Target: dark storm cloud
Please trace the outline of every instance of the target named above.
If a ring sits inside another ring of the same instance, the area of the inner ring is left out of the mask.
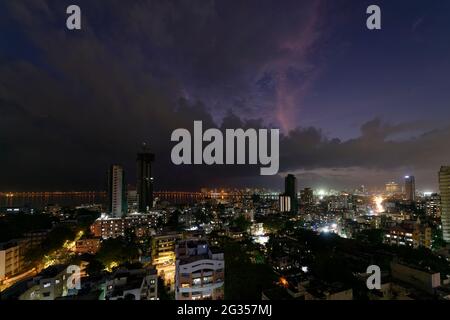
[[[426,131],[426,126],[422,123],[403,123],[392,125],[383,122],[378,118],[361,125],[361,133],[359,137],[344,141],[328,138],[317,128],[297,129],[290,132],[289,136],[283,138],[281,145],[281,163],[285,172],[296,172],[306,180],[313,181],[312,176],[318,179],[332,181],[340,186],[370,183],[377,185],[392,180],[400,181],[404,175],[413,174],[421,177],[420,185],[429,188],[436,188],[437,181],[436,176],[441,165],[449,162],[450,156],[450,149],[446,147],[446,141],[450,141],[450,126],[437,130]],[[407,138],[396,138],[397,134],[416,132],[421,132]]]
[[[274,126],[291,132],[281,140],[281,170],[319,175],[330,168],[337,171],[356,167],[379,170],[430,167],[429,154],[436,154],[431,165],[436,166],[448,159],[449,153],[440,147],[441,140],[449,138],[448,130],[434,131],[411,138],[391,140],[392,135],[424,129],[416,123],[389,125],[376,120],[363,124],[360,137],[346,141],[329,138],[318,128],[298,128],[298,112],[302,110],[302,101],[321,73],[320,59],[321,41],[327,36],[325,19],[330,8],[321,1],[310,1],[303,4],[298,1],[128,1],[76,1],[82,7],[83,31],[69,33],[65,28],[65,8],[73,2],[66,1],[24,0],[7,2],[8,21],[9,32],[19,32],[14,54],[0,54],[0,160],[2,189],[28,189],[59,188],[68,189],[103,188],[104,174],[110,163],[123,163],[133,184],[135,154],[141,142],[148,141],[157,155],[155,166],[157,188],[190,189],[205,185],[278,184],[280,178],[263,178],[258,176],[259,169],[255,167],[175,167],[170,162],[171,132],[177,128],[192,128],[193,120],[203,120],[204,127],[243,128]]]
[[[16,187],[23,185],[26,179],[17,175],[29,176],[28,187],[51,186],[76,186],[89,185],[93,178],[99,181],[107,164],[114,162],[124,162],[132,170],[132,158],[140,142],[149,140],[159,159],[156,168],[163,179],[160,185],[183,184],[176,178],[177,172],[185,174],[186,185],[200,185],[212,173],[217,174],[220,170],[197,170],[168,167],[170,151],[170,133],[176,128],[191,128],[193,120],[204,120],[205,127],[213,126],[212,115],[216,115],[221,108],[248,110],[250,104],[239,93],[249,92],[248,84],[259,77],[259,69],[285,56],[275,39],[277,31],[263,32],[274,27],[265,24],[273,13],[266,9],[264,16],[254,14],[255,5],[271,7],[273,3],[248,2],[243,5],[211,1],[133,1],[124,6],[123,1],[94,2],[90,1],[79,1],[83,16],[83,31],[72,33],[64,29],[66,1],[14,1],[7,4],[16,28],[24,32],[30,48],[38,53],[31,58],[3,60],[0,70],[2,112],[1,141],[4,152],[2,159],[4,167],[19,168],[5,173],[3,179],[5,186]],[[257,170],[245,170],[249,176]],[[201,98],[205,104],[195,102]],[[240,174],[242,170],[230,168]],[[294,13],[301,13],[300,7]],[[304,17],[304,12],[297,19]]]

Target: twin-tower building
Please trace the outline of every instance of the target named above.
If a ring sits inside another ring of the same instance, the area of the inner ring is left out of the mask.
[[[136,191],[137,195],[138,211],[142,213],[148,212],[153,206],[154,199],[153,192],[153,185],[154,179],[152,175],[152,164],[155,159],[155,155],[149,151],[144,143],[141,153],[140,151],[137,155],[137,182]],[[114,164],[110,168],[108,172],[108,213],[113,217],[121,217],[127,214],[128,210],[127,191],[126,175],[122,165]]]

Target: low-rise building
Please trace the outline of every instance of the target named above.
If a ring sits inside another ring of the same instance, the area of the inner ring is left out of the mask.
[[[104,239],[114,238],[121,237],[125,236],[125,231],[128,229],[133,229],[136,233],[137,236],[144,235],[148,234],[142,230],[145,229],[149,230],[155,228],[157,224],[157,213],[149,213],[147,214],[131,214],[127,216],[123,217],[110,217],[106,215],[103,215],[92,224],[91,228],[90,228],[95,237],[100,237]]]
[[[397,283],[390,281],[380,283],[382,287],[378,290],[369,290],[368,295],[369,300],[415,300],[411,296],[411,291],[405,287]]]
[[[39,247],[46,238],[50,230],[45,229],[43,230],[35,230],[24,233],[22,238],[28,241],[28,246],[30,249]]]
[[[423,270],[415,266],[408,265],[403,263],[395,262],[391,262],[391,275],[394,280],[397,280],[407,284],[415,288],[423,291],[430,294],[434,294],[435,290],[441,285],[440,273],[427,270]]]
[[[391,245],[406,246],[414,248],[423,247],[427,248],[431,248],[432,242],[432,230],[429,226],[420,224],[420,221],[416,222],[408,221],[404,221],[403,223],[394,226],[388,229],[384,237],[384,242]]]
[[[353,289],[345,286],[339,283],[327,284],[319,283],[321,284],[309,285],[306,287],[305,300],[353,300]]]
[[[280,278],[279,286],[262,292],[262,300],[353,300],[353,289],[338,282],[331,284],[316,280],[304,275],[300,275],[298,276],[294,276],[287,278]]]
[[[68,280],[70,275],[67,271],[67,265],[54,265],[44,270],[37,276],[32,279],[28,284],[29,289],[20,295],[19,300],[54,300],[61,297],[67,296],[69,293]]]
[[[113,276],[105,282],[105,300],[158,300],[158,280],[157,271],[154,269],[147,269],[125,270],[122,269],[115,272]]]
[[[99,238],[85,238],[76,241],[74,251],[78,254],[93,254],[97,253],[100,248],[101,243],[101,239]]]
[[[245,232],[238,228],[235,227],[231,227],[227,229],[226,234],[229,238],[234,239],[232,240],[240,241],[244,239]]]

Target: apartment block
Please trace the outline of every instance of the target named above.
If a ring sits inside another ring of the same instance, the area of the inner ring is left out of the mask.
[[[177,244],[176,251],[176,277],[175,281],[176,293],[176,300],[222,300],[224,297],[224,270],[225,264],[223,251],[214,247],[210,247],[206,241],[190,241],[182,241]]]

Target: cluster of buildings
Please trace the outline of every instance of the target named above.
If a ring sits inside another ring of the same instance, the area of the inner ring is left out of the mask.
[[[363,192],[341,192],[327,193],[320,191],[315,194],[311,188],[306,188],[298,192],[296,178],[292,175],[288,175],[285,180],[285,192],[279,196],[278,207],[278,213],[298,215],[293,219],[301,221],[304,228],[319,232],[334,232],[345,238],[354,238],[366,230],[380,230],[383,234],[383,242],[390,245],[407,246],[414,248],[423,247],[432,249],[434,240],[441,232],[443,240],[450,244],[450,167],[443,166],[439,172],[439,180],[440,194],[434,193],[419,194],[416,190],[416,180],[414,176],[405,176],[402,188],[397,182],[386,183],[385,193],[370,194],[363,188]]]
[[[142,268],[132,269],[121,268],[112,273],[100,279],[91,279],[86,272],[87,263],[83,263],[78,267],[79,273],[75,274],[72,266],[62,264],[50,266],[31,278],[21,281],[3,293],[3,299],[26,300],[158,300],[158,278],[155,270]]]
[[[262,290],[262,300],[352,300],[364,297],[371,300],[450,300],[450,278],[447,274],[438,271],[428,265],[422,266],[422,261],[406,261],[392,255],[389,251],[361,245],[348,247],[344,245],[334,247],[332,255],[348,262],[346,273],[355,275],[355,280],[350,282],[345,278],[328,277],[318,278],[317,272],[311,272],[310,268],[316,258],[323,255],[322,248],[313,247],[308,240],[302,240],[286,235],[280,235],[275,238],[271,246],[278,247],[277,253],[269,258],[269,263],[279,278],[278,287]],[[369,265],[381,265],[381,289],[369,290],[366,285],[368,277],[372,274],[364,272]],[[335,266],[330,265],[328,269],[332,275],[343,271],[334,271]],[[320,272],[327,272],[326,268]]]
[[[72,249],[75,253],[95,255],[100,249],[103,241],[126,236],[131,231],[140,242],[150,240],[141,256],[148,256],[141,267],[118,268],[98,279],[92,279],[83,267],[83,287],[74,289],[68,284],[67,265],[55,265],[22,282],[7,294],[19,299],[30,300],[78,299],[88,298],[110,300],[158,300],[162,284],[170,290],[177,300],[224,300],[225,257],[214,238],[207,236],[212,232],[239,242],[249,235],[254,242],[261,245],[263,256],[267,253],[266,245],[270,236],[280,247],[278,255],[265,256],[273,271],[280,276],[280,286],[262,292],[262,299],[351,300],[355,298],[355,290],[342,283],[331,283],[312,277],[308,272],[312,251],[289,234],[283,236],[266,234],[263,221],[270,217],[292,222],[298,226],[320,233],[335,233],[344,238],[356,238],[367,230],[382,230],[382,242],[393,246],[420,247],[432,249],[435,230],[442,230],[443,240],[450,244],[450,167],[442,167],[439,173],[440,194],[418,195],[414,176],[405,176],[403,188],[395,182],[387,182],[384,194],[369,194],[364,187],[354,192],[315,192],[310,188],[298,189],[296,176],[289,174],[285,179],[284,192],[280,194],[262,190],[202,190],[202,200],[176,209],[155,207],[153,191],[152,163],[156,157],[145,149],[137,155],[137,186],[135,191],[127,190],[125,170],[121,165],[111,165],[108,174],[107,209],[90,227],[91,236],[78,239]],[[416,266],[397,261],[392,263],[379,292],[370,294],[370,299],[413,299],[422,293],[447,297],[448,279],[441,279],[439,273],[421,269]],[[24,238],[0,244],[0,281],[7,281],[22,271],[24,251],[39,246],[49,233],[47,229],[24,234]],[[370,263],[378,253],[343,252],[345,258]],[[47,212],[59,218],[63,210],[57,205],[45,208]],[[245,230],[234,224],[239,216],[249,223]],[[175,217],[177,228],[166,229],[162,227]],[[423,212],[426,218],[419,217],[417,212]]]
[[[35,230],[24,233],[21,238],[11,240],[0,244],[0,284],[11,281],[25,270],[27,266],[26,267],[25,255],[29,250],[40,246],[51,230]]]
[[[67,265],[53,265],[32,276],[18,282],[3,293],[2,299],[35,300],[80,299],[107,300],[159,300],[158,279],[162,279],[164,285],[169,287],[177,300],[222,300],[224,296],[224,276],[225,264],[223,251],[204,240],[196,238],[183,239],[182,235],[178,234],[159,235],[153,238],[152,261],[144,267],[128,268],[121,267],[108,274],[104,274],[99,278],[93,278],[86,272],[87,262],[82,262],[80,266],[80,282],[81,286],[77,288],[70,284],[72,273]],[[80,252],[93,253],[98,249],[98,243],[85,243],[92,240],[79,240],[83,242],[77,243],[81,248]],[[4,248],[8,253],[7,259],[15,262],[20,254],[15,247]],[[7,272],[19,268],[18,264],[8,265]]]
[[[152,209],[154,200],[153,189],[154,179],[152,175],[152,162],[154,162],[155,156],[154,154],[149,152],[145,144],[144,143],[142,152],[137,154],[137,187],[135,193],[128,193],[126,179],[124,168],[120,165],[112,165],[109,170],[108,175],[108,212],[111,217],[118,218],[128,214],[129,211],[133,211],[141,213],[146,213]],[[127,199],[129,195],[131,199]]]

